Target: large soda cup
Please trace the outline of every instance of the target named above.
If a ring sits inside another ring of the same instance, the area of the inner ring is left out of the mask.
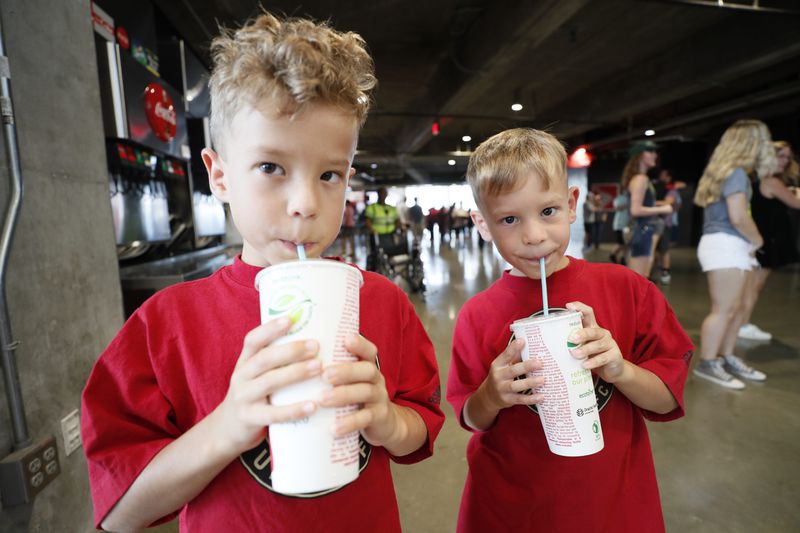
[[[573,331],[582,327],[580,312],[563,310],[549,313],[549,316],[535,316],[515,321],[511,326],[515,338],[525,339],[525,346],[522,352],[522,359],[539,358],[544,368],[531,373],[531,377],[544,376],[545,384],[534,391],[542,394],[544,399],[537,407],[550,450],[557,455],[568,456],[584,456],[599,452],[604,446],[604,442],[591,372],[581,366],[581,361],[573,357],[568,350],[576,346],[566,341]]]
[[[256,287],[259,291],[262,324],[284,315],[289,316],[292,322],[291,330],[275,344],[315,338],[319,343],[319,356],[324,367],[337,363],[356,360],[344,347],[344,338],[359,331],[359,292],[364,279],[358,269],[341,262],[319,259],[283,263],[266,268],[256,276]],[[336,420],[356,410],[356,405],[337,408],[320,408],[310,416],[289,422],[272,424],[268,429],[272,470],[271,477],[273,490],[286,494],[298,494],[325,491],[356,480],[359,470],[359,433],[355,431],[338,438],[334,438],[334,425]],[[270,398],[272,405],[284,405],[305,401],[315,401],[332,386],[318,377],[289,385],[273,393]]]

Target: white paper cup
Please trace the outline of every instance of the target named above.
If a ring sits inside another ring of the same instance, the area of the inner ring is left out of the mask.
[[[315,338],[320,343],[319,355],[324,367],[332,364],[356,360],[344,347],[345,336],[359,332],[359,292],[364,279],[358,269],[340,262],[327,260],[308,260],[283,263],[266,268],[256,276],[256,287],[259,291],[262,324],[288,314],[293,323],[287,335],[278,340],[276,344]],[[356,405],[339,408],[320,408],[311,416],[290,422],[270,425],[268,429],[272,470],[271,477],[273,490],[286,494],[301,494],[328,490],[351,482],[357,478],[359,469],[359,435],[357,431],[335,439],[333,432],[335,420],[356,410]],[[303,401],[318,400],[322,392],[332,387],[319,377],[283,387],[271,395],[270,400],[273,405],[285,405]]]
[[[582,327],[580,312],[570,311],[554,311],[548,317],[536,316],[515,321],[511,326],[515,338],[524,338],[525,346],[522,352],[522,359],[539,358],[544,368],[529,374],[533,377],[545,376],[545,384],[534,391],[543,394],[544,399],[537,407],[550,450],[558,455],[575,457],[589,455],[600,451],[604,446],[604,442],[591,372],[581,366],[581,361],[569,354],[569,348],[576,346],[567,343],[567,338],[573,331]]]

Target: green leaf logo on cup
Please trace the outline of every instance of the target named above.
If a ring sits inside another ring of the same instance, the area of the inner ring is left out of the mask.
[[[268,314],[270,318],[276,318],[287,315],[290,318],[292,325],[288,332],[290,334],[295,333],[301,330],[309,323],[312,313],[313,303],[309,297],[299,287],[293,286],[285,287],[274,293],[268,301]]]

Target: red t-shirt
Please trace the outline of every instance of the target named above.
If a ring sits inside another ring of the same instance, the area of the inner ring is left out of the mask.
[[[665,383],[680,405],[666,416],[645,411],[631,403],[622,393],[595,376],[595,387],[605,445],[603,451],[586,457],[561,457],[549,451],[538,414],[524,405],[501,410],[493,426],[484,432],[474,432],[467,449],[469,470],[460,508],[458,532],[525,531],[657,532],[665,530],[645,419],[666,421],[684,414],[683,391],[693,347],[664,297],[651,282],[623,266],[589,263],[571,258],[568,267],[551,275],[547,281],[550,307],[564,307],[567,302],[580,301],[593,308],[599,325],[611,332],[625,358],[657,375]],[[505,273],[499,281],[467,302],[458,315],[446,396],[461,420],[461,425],[468,429],[461,416],[464,403],[485,379],[492,361],[505,349],[511,336],[510,323],[542,309],[540,281]]]
[[[82,397],[82,434],[88,465],[95,520],[97,526],[156,454],[215,409],[224,398],[245,335],[260,323],[259,301],[253,278],[260,269],[237,260],[206,279],[175,285],[156,294],[132,315],[95,365]],[[332,531],[400,531],[399,517],[389,465],[390,454],[381,447],[371,447],[362,439],[361,473],[357,480],[334,492],[314,497],[291,497],[272,492],[266,441],[231,463],[203,491],[180,511],[181,530],[194,532],[245,531],[295,532]],[[365,281],[360,293],[360,332],[378,347],[379,364],[392,402],[412,408],[422,416],[428,431],[428,442],[411,455],[392,459],[399,463],[413,463],[430,456],[444,417],[439,407],[440,396],[439,379],[433,347],[406,295],[387,279],[370,272],[362,272]]]

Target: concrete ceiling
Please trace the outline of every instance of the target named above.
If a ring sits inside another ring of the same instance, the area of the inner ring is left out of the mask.
[[[274,12],[330,20],[335,29],[359,32],[365,39],[375,60],[378,83],[375,105],[362,132],[357,160],[360,169],[382,183],[439,183],[460,181],[466,166],[466,152],[487,137],[503,129],[518,126],[546,128],[564,140],[569,148],[585,144],[598,151],[624,147],[630,139],[642,138],[644,130],[653,128],[658,138],[676,136],[700,138],[735,118],[800,115],[800,4],[794,0],[725,0],[720,8],[716,0],[371,0],[311,0],[302,2],[262,1],[265,8]],[[259,13],[258,2],[250,0],[154,0],[156,4],[199,56],[207,60],[207,45],[219,24],[234,26]],[[440,135],[431,135],[432,121],[439,120]],[[515,99],[525,107],[517,113],[509,108]],[[461,140],[463,134],[473,137],[468,144]]]

